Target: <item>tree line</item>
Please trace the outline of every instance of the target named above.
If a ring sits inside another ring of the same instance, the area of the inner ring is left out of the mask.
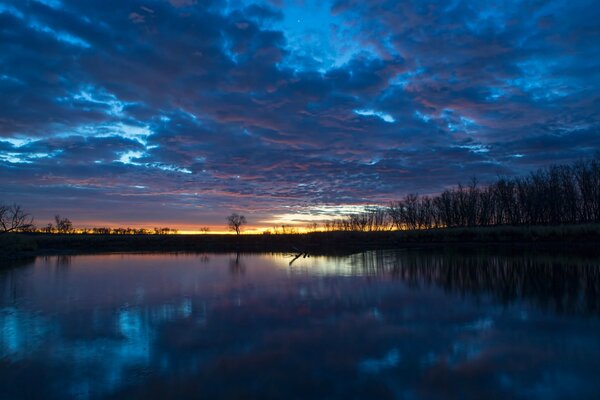
[[[76,233],[80,234],[127,235],[143,234],[148,235],[152,234],[159,235],[174,234],[179,233],[177,229],[166,227],[156,227],[152,229],[138,228],[121,228],[99,227],[75,229],[70,219],[56,215],[54,221],[42,227],[36,227],[32,216],[24,211],[19,205],[5,206],[7,205],[0,205],[0,233],[21,232],[33,232],[55,234],[67,234]]]
[[[158,235],[177,234],[178,230],[173,228],[165,227],[156,227],[151,229],[143,228],[134,228],[128,227],[124,228],[120,227],[115,228],[107,227],[99,227],[72,229],[65,229],[58,226],[50,226],[50,223],[49,226],[42,229],[42,232],[47,233],[72,233],[85,234],[108,235]]]
[[[509,225],[550,225],[600,222],[600,158],[567,165],[555,165],[533,172],[527,176],[510,178],[502,177],[490,185],[480,186],[475,178],[467,185],[460,184],[435,196],[420,196],[416,194],[408,194],[403,199],[393,202],[386,207],[373,207],[361,212],[325,222],[323,226],[325,231],[378,231],[398,229],[424,229],[450,227],[467,227]]]

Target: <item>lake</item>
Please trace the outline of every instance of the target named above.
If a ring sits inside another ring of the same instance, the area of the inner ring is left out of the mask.
[[[311,398],[336,399],[600,399],[600,260],[591,258],[554,255],[534,255],[524,251],[501,252],[412,250],[372,252],[340,257],[301,257],[290,264],[294,256],[282,254],[123,254],[41,257],[14,267],[0,269],[0,399],[307,399]]]

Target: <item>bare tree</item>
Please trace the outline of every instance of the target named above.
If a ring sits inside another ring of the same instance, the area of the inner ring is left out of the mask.
[[[0,233],[19,232],[30,230],[34,227],[33,222],[33,218],[21,208],[21,206],[15,204],[11,206],[0,205]]]
[[[241,227],[247,223],[245,216],[237,214],[238,213],[234,213],[232,214],[226,218],[228,224],[228,228],[233,231],[235,231],[238,236],[241,232]]]
[[[208,234],[210,232],[210,228],[206,226],[204,226],[200,228],[199,231],[204,234]]]
[[[317,232],[319,228],[319,227],[318,223],[314,222],[309,224],[308,224],[306,228],[307,232]]]
[[[55,219],[56,229],[59,233],[69,233],[72,231],[73,227],[72,222],[67,218],[61,218],[60,215],[55,215]]]

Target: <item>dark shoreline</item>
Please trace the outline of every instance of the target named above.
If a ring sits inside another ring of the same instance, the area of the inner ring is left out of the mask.
[[[600,225],[596,224],[580,225],[544,226],[509,226],[466,228],[453,228],[407,231],[363,232],[317,232],[304,234],[260,235],[225,235],[209,234],[187,235],[117,235],[24,233],[0,235],[0,261],[49,255],[118,253],[123,252],[241,252],[249,253],[262,252],[304,253],[318,255],[349,254],[372,250],[379,250],[426,247],[452,247],[461,248],[496,247],[539,250],[583,253],[596,256],[600,255]]]

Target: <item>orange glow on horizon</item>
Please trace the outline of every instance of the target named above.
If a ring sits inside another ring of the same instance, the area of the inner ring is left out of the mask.
[[[297,212],[292,211],[284,213],[275,214],[270,216],[252,217],[252,214],[246,216],[253,224],[242,226],[242,234],[262,234],[266,232],[275,233],[305,233],[324,230],[323,222],[338,219],[347,215],[364,211],[367,207],[374,207],[374,204],[342,204],[333,206],[326,205],[320,206],[300,207]],[[87,220],[85,221],[73,221],[75,229],[80,232],[94,228],[122,229],[124,228],[145,229],[153,233],[155,228],[169,228],[177,230],[176,234],[235,234],[235,232],[228,229],[225,221],[221,224],[204,224],[200,222],[192,224],[188,223],[157,221],[129,222],[125,221]],[[46,226],[40,223],[39,228]],[[209,228],[205,231],[201,228]]]
[[[175,229],[177,232],[167,234],[194,235],[210,234],[229,235],[235,235],[236,233],[224,226],[206,226],[209,230],[207,231],[201,230],[202,225],[197,225],[191,226],[187,225],[165,224],[165,223],[149,225],[150,224],[132,224],[116,225],[105,223],[84,223],[82,224],[77,224],[73,232],[79,234],[88,233],[94,228],[105,228],[110,230],[125,229],[143,229],[147,230],[149,234],[154,234],[154,228],[166,228]],[[264,225],[243,226],[240,234],[263,234],[267,232],[272,233],[277,233],[282,231],[282,226]],[[287,233],[306,233],[315,231],[314,228],[289,224],[285,225]],[[40,225],[37,230],[42,230],[44,226]],[[315,230],[321,230],[320,228]]]

